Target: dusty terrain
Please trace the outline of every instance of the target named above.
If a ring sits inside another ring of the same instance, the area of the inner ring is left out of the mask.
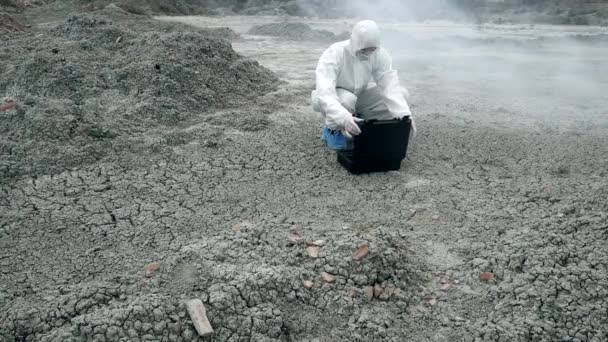
[[[206,28],[229,27],[242,37],[231,42],[235,52],[258,61],[281,78],[263,89],[232,86],[211,108],[192,102],[168,102],[172,120],[164,120],[155,95],[146,96],[149,88],[180,98],[201,91],[189,73],[150,79],[136,72],[124,91],[97,98],[89,107],[75,99],[77,85],[109,85],[83,71],[79,82],[60,89],[42,88],[45,77],[20,86],[18,78],[3,82],[4,104],[0,193],[0,341],[204,341],[197,338],[183,304],[186,299],[201,298],[216,333],[209,341],[604,341],[608,340],[608,148],[608,115],[604,91],[608,86],[607,30],[591,27],[408,25],[384,22],[385,36],[404,85],[409,89],[419,133],[400,172],[353,177],[340,167],[319,139],[322,120],[309,106],[316,60],[328,43],[246,34],[254,26],[283,20],[275,17],[161,17]],[[118,32],[129,49],[150,48],[150,54],[137,52],[154,73],[156,63],[172,68],[169,52],[191,53],[212,34],[178,26],[161,26],[153,33],[132,18],[124,23],[117,13],[99,13],[130,28],[112,26],[108,32]],[[82,51],[82,36],[70,44],[86,66],[73,61],[73,71],[105,63],[136,64],[115,54],[117,36],[100,35],[109,39],[92,58]],[[0,54],[17,65],[5,44],[32,40],[55,56],[52,45],[71,38],[65,33],[45,42],[35,35],[4,38]],[[339,34],[350,27],[352,20],[306,20],[312,28]],[[216,42],[218,48],[186,56],[191,71],[201,71],[210,53],[232,54]],[[35,29],[66,33],[69,21],[48,21]],[[45,129],[43,120],[32,129],[8,124],[34,122],[40,117],[66,124]],[[170,44],[171,38],[185,36],[197,44]],[[151,108],[131,114],[131,104],[150,104]],[[370,252],[358,261],[352,255],[367,245]],[[169,48],[154,50],[149,43],[164,42]],[[186,81],[191,89],[164,87]],[[15,70],[3,65],[1,75],[14,75]],[[73,126],[74,113],[87,113]],[[237,90],[259,91],[251,98]],[[97,115],[88,114],[87,108],[97,108]],[[36,132],[50,133],[38,139]]]

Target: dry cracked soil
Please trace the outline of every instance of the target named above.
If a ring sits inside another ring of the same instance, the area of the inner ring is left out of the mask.
[[[424,25],[384,23],[385,45],[391,49],[403,83],[408,89],[419,132],[400,171],[359,176],[349,175],[320,141],[321,117],[309,109],[315,64],[327,42],[247,34],[252,27],[284,20],[271,17],[162,17],[154,20],[133,18],[110,7],[102,12],[37,23],[34,33],[20,33],[1,39],[2,75],[0,214],[0,341],[316,341],[553,341],[600,342],[608,340],[608,112],[603,91],[608,88],[607,30],[593,27]],[[205,339],[197,335],[183,303],[192,298],[202,299],[215,334]],[[347,31],[353,20],[291,19],[336,34]],[[221,35],[229,34],[233,43],[212,36],[222,26]]]

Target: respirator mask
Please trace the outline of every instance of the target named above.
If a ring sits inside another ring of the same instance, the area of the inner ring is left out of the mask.
[[[361,61],[368,61],[373,54],[375,53],[375,49],[360,49],[362,50],[358,50],[356,53],[357,58]]]

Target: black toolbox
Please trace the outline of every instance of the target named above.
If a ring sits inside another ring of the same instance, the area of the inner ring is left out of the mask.
[[[411,120],[409,116],[400,119],[386,120],[374,120],[364,121],[359,123],[362,133],[354,137],[352,144],[353,148],[349,150],[337,152],[337,159],[340,164],[353,174],[357,174],[392,171],[400,169],[402,160],[406,157],[411,127]]]

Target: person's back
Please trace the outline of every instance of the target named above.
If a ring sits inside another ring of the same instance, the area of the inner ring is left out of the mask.
[[[319,61],[316,71],[316,88],[311,95],[314,110],[322,113],[325,118],[325,126],[323,136],[330,147],[334,149],[344,149],[346,145],[346,137],[359,134],[360,130],[356,122],[362,119],[388,119],[412,116],[404,95],[406,91],[400,87],[397,73],[392,67],[392,60],[388,52],[380,46],[380,33],[376,24],[372,21],[362,21],[355,25],[350,40],[339,42],[332,45],[324,52]],[[353,117],[358,114],[361,118]]]

